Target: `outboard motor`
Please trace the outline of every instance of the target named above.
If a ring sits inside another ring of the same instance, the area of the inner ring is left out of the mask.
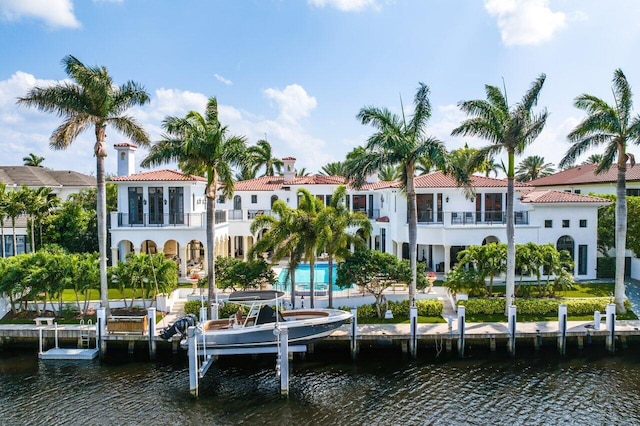
[[[180,333],[183,337],[186,333],[187,329],[191,326],[195,326],[197,322],[196,316],[192,314],[189,314],[177,320],[170,326],[165,328],[160,335],[161,338],[168,340],[174,335]]]

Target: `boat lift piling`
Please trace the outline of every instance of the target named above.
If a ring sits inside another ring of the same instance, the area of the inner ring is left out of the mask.
[[[558,307],[558,317],[559,329],[558,344],[558,348],[560,355],[566,355],[566,344],[567,322],[567,304],[560,304]]]
[[[155,339],[156,333],[156,307],[148,307],[148,333],[149,337],[148,341],[149,347],[149,354],[150,360],[154,360],[156,355],[156,343]]]
[[[357,339],[358,338],[357,333],[358,328],[357,327],[357,308],[355,307],[351,309],[352,320],[351,318],[350,339],[350,346],[351,358],[355,360],[359,351]]]
[[[106,310],[103,306],[97,309],[97,345],[99,349],[99,355],[100,359],[104,359],[106,355],[107,345],[105,337],[106,337]]]
[[[608,332],[606,339],[606,347],[609,352],[615,353],[615,327],[616,309],[616,305],[612,303],[608,303],[606,307],[606,328]]]
[[[458,343],[458,351],[460,358],[464,357],[465,337],[465,318],[466,320],[465,311],[465,306],[458,306],[458,330],[459,334]]]
[[[410,326],[411,324],[410,333],[409,350],[411,358],[414,359],[417,357],[417,308],[414,301],[410,309]]]
[[[508,307],[508,331],[509,335],[508,344],[508,351],[511,356],[515,356],[516,336],[517,309],[517,307],[513,304]]]

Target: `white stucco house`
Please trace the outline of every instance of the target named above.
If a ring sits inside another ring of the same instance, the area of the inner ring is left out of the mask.
[[[617,182],[617,168],[614,164],[609,170],[597,175],[594,173],[597,167],[596,163],[577,166],[554,174],[536,179],[528,183],[539,189],[550,189],[581,194],[608,194],[615,195]],[[640,164],[632,167],[628,164],[626,175],[626,192],[628,196],[640,196]]]
[[[96,187],[96,181],[95,177],[69,170],[51,170],[43,167],[27,166],[0,166],[0,183],[5,183],[6,191],[19,190],[23,185],[33,190],[41,188],[51,188],[51,197],[57,197],[64,201],[68,200],[71,195],[79,193],[81,190]],[[27,235],[27,218],[24,214],[16,218],[16,246],[14,251],[13,242],[13,231],[10,219],[4,218],[3,239],[5,257],[30,251]]]
[[[204,219],[204,179],[169,170],[134,173],[135,145],[117,144],[119,176],[111,180],[118,185],[118,211],[111,213],[112,258],[122,259],[130,252],[161,252],[179,262],[181,276],[191,274],[191,268],[204,269],[206,242]],[[446,274],[455,263],[457,252],[468,246],[497,241],[506,243],[506,180],[475,176],[471,179],[476,192],[471,198],[452,179],[438,171],[415,178],[418,209],[418,260],[425,260],[429,269]],[[597,236],[597,211],[609,201],[600,198],[549,189],[540,189],[528,184],[517,184],[515,211],[516,243],[551,243],[570,252],[575,260],[574,274],[578,280],[596,278]],[[217,199],[214,255],[244,257],[256,239],[249,230],[252,220],[256,215],[269,212],[274,201],[280,199],[294,209],[297,205],[297,189],[303,187],[327,203],[337,186],[346,182],[342,177],[316,175],[300,177],[295,175],[295,158],[285,157],[285,173],[281,176],[268,176],[236,182],[232,199]],[[348,188],[348,205],[351,210],[365,212],[373,225],[369,246],[373,249],[391,253],[401,258],[408,258],[408,235],[406,198],[397,182],[372,182],[367,183],[360,189]]]

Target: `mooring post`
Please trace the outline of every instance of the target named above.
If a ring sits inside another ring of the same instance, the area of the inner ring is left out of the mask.
[[[198,397],[198,378],[199,380],[198,372],[199,374],[197,347],[197,343],[195,333],[197,329],[193,326],[189,326],[187,331],[188,339],[188,348],[189,370],[190,390],[190,394],[195,397]]]
[[[464,357],[465,335],[465,306],[462,305],[458,307],[458,331],[459,335],[458,342],[458,352],[460,357]]]
[[[212,309],[211,308],[212,314],[212,320],[216,320],[218,319],[218,315],[219,303],[215,302],[214,301],[211,305]]]
[[[150,360],[154,360],[156,355],[156,343],[155,339],[156,333],[156,307],[148,307],[148,322],[149,344],[149,354]]]
[[[611,303],[606,305],[606,326],[608,333],[606,339],[606,347],[609,352],[614,353],[615,351],[615,328],[616,308],[615,304]]]
[[[42,354],[43,352],[43,329],[41,328],[39,328],[39,354]]]
[[[594,314],[594,329],[595,331],[599,331],[600,330],[601,322],[601,315],[600,311],[595,311]]]
[[[288,345],[288,331],[287,327],[279,327],[280,351],[279,355],[280,365],[280,385],[281,395],[288,396],[289,392],[289,368]]]
[[[413,302],[410,311],[410,346],[409,350],[411,358],[414,359],[417,357],[417,319],[418,315],[417,312],[417,308]]]
[[[517,311],[517,307],[513,304],[508,307],[508,327],[509,331],[508,350],[511,356],[515,356],[516,330]]]
[[[202,322],[207,321],[208,314],[208,310],[206,306],[202,306],[199,311],[199,321]]]
[[[54,322],[54,336],[55,348],[57,349],[59,348],[58,329],[58,323],[56,322]]]
[[[97,319],[96,324],[97,340],[96,345],[99,349],[99,355],[102,360],[105,357],[107,348],[106,345],[106,310],[103,306],[97,309]]]
[[[567,304],[560,304],[558,307],[558,315],[559,329],[558,342],[557,342],[559,353],[564,356],[566,352],[566,343],[567,321]]]
[[[351,309],[352,320],[351,318],[351,328],[350,330],[351,338],[350,344],[351,358],[355,360],[359,351],[357,339],[358,339],[357,334],[357,308],[355,307]]]

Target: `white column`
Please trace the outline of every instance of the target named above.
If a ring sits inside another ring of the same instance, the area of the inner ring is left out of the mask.
[[[443,271],[446,275],[450,270],[450,262],[451,264],[450,257],[450,252],[451,246],[449,245],[445,245],[444,248],[444,271]]]
[[[179,248],[180,265],[181,275],[182,277],[187,276],[187,246],[186,246]]]
[[[120,260],[118,256],[118,248],[116,247],[111,247],[111,256],[112,266],[116,266],[119,260]]]

